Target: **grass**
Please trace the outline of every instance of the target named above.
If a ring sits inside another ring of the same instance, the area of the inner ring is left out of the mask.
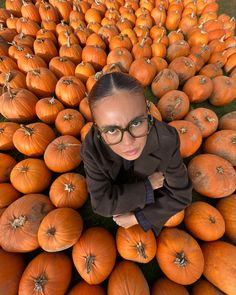
[[[105,228],[111,232],[114,237],[117,229],[117,225],[113,222],[112,218],[105,218],[93,213],[91,206],[90,200],[88,199],[84,206],[78,210],[84,221],[84,227],[86,228],[96,226],[100,226]],[[156,279],[162,275],[162,273],[155,259],[147,264],[139,264],[150,286],[151,286]],[[207,101],[197,104],[191,104],[191,108],[204,107],[211,109],[216,113],[219,118],[225,114],[232,111],[236,110],[236,99],[231,103],[221,107],[217,107],[212,105]],[[219,13],[225,13],[231,16],[236,16],[236,1],[229,0],[225,1],[221,0],[222,1],[217,1],[220,7]],[[212,199],[210,200],[202,196],[195,192],[193,192],[193,200],[204,200],[214,204],[216,200]],[[73,265],[73,277],[71,282],[71,286],[72,286],[81,279],[77,272]],[[146,87],[146,95],[152,102],[157,102],[157,98],[152,94],[150,87]],[[26,261],[29,261],[41,251],[41,249],[37,249],[37,250],[30,253],[25,254]],[[13,157],[19,161],[25,157],[16,151],[10,152]],[[82,164],[74,171],[84,175],[83,164]],[[65,251],[71,258],[71,249]],[[4,1],[0,0],[0,6],[4,8]],[[191,157],[184,160],[186,165],[192,157]],[[0,121],[4,121],[5,119],[0,115]],[[102,284],[106,287],[107,280]],[[121,258],[118,254],[117,260],[119,261]],[[58,177],[54,173],[54,178]],[[47,190],[44,194],[48,194]],[[201,152],[200,149],[197,153]]]

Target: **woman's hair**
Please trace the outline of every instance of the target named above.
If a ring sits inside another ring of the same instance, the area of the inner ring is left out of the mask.
[[[137,79],[129,75],[122,72],[113,72],[111,73],[105,74],[100,78],[99,79],[92,88],[88,96],[88,98],[89,106],[92,113],[94,106],[96,102],[104,98],[105,97],[110,96],[116,92],[117,91],[127,91],[131,93],[136,94],[143,95],[144,98],[144,89]]]

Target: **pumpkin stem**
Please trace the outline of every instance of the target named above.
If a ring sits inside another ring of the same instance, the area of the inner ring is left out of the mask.
[[[71,47],[70,36],[71,35],[68,35],[67,42],[67,47]]]
[[[73,82],[73,80],[69,79],[66,79],[62,80],[62,83],[66,85],[71,85]]]
[[[208,116],[206,116],[205,119],[206,121],[211,122],[215,122],[215,118],[212,118]]]
[[[144,245],[143,246],[142,242],[139,242],[136,246],[137,251],[140,256],[145,259],[147,259],[147,254],[146,256]]]
[[[42,274],[35,279],[34,280],[35,285],[34,287],[34,291],[38,292],[43,293],[43,287],[48,280],[45,274]]]
[[[50,102],[48,103],[52,105],[56,103],[55,100],[55,99],[56,98],[52,97],[47,101]]]
[[[15,93],[13,93],[11,89],[9,84],[7,84],[6,87],[7,87],[7,91],[11,99],[13,99],[15,97]]]
[[[19,228],[20,227],[24,226],[25,222],[27,221],[27,217],[26,216],[22,216],[23,215],[19,216],[20,217],[14,219],[11,223],[11,226],[15,229]]]
[[[94,264],[95,258],[95,256],[94,256],[90,254],[91,255],[89,255],[85,257],[86,263],[86,273],[89,274],[91,270],[91,265]]]
[[[210,223],[215,224],[216,222],[216,221],[215,217],[211,216],[209,216],[209,219]]]
[[[66,143],[61,143],[57,145],[58,150],[63,151],[61,150],[65,150],[67,147],[74,146],[80,146],[81,144]]]
[[[52,227],[50,228],[46,231],[46,234],[49,236],[54,236],[56,232],[56,228],[54,227]]]
[[[24,130],[25,134],[26,135],[31,136],[33,133],[33,129],[26,126],[27,125],[21,124],[20,123],[20,127]]]
[[[6,73],[5,76],[5,83],[9,83],[13,78],[13,75],[11,71],[10,71]]]
[[[233,138],[232,140],[232,144],[236,144],[236,138]]]
[[[73,192],[75,189],[74,185],[71,183],[66,184],[68,183],[64,184],[64,188],[65,186],[64,190],[69,192]]]
[[[176,264],[181,267],[185,267],[188,263],[188,261],[184,253],[185,252],[177,252],[176,254],[176,258],[174,262]]]
[[[217,173],[222,174],[224,173],[224,168],[220,166],[218,167],[216,167]]]
[[[69,120],[73,119],[73,116],[70,114],[65,114],[63,117],[63,118],[65,121],[69,121]]]
[[[183,134],[187,132],[187,129],[185,127],[181,127],[179,130],[181,134]]]
[[[4,128],[0,128],[0,134],[2,134],[4,132]]]

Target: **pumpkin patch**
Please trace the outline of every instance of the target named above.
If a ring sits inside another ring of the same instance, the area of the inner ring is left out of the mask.
[[[188,295],[223,294],[236,295],[235,277],[236,209],[236,58],[235,19],[222,12],[222,1],[212,0],[98,0],[6,0],[4,8],[0,8],[0,241],[0,293],[9,295],[38,293],[52,295],[56,294],[131,295],[184,294]],[[85,171],[80,154],[80,147],[92,125],[93,120],[87,97],[92,88],[102,75],[116,71],[123,72],[136,78],[144,88],[149,112],[154,118],[176,128],[180,141],[180,152],[193,186],[192,204],[169,218],[156,239],[152,231],[144,232],[139,225],[127,229],[117,226],[112,219],[99,216],[93,212],[86,183]]]

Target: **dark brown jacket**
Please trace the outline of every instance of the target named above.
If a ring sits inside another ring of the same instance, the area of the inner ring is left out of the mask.
[[[117,214],[132,212],[136,213],[140,211],[157,235],[166,221],[173,215],[183,209],[191,203],[192,195],[192,186],[186,168],[180,155],[179,147],[180,143],[178,133],[174,128],[163,122],[156,121],[148,136],[146,144],[140,157],[134,161],[132,171],[127,175],[123,165],[124,159],[116,154],[106,145],[97,138],[97,132],[96,128],[92,127],[82,145],[81,154],[85,170],[88,188],[90,195],[92,207],[95,213],[107,217]],[[163,172],[165,179],[163,187],[154,191],[154,202],[151,204],[147,204],[145,181],[149,175],[153,174],[156,170]]]

